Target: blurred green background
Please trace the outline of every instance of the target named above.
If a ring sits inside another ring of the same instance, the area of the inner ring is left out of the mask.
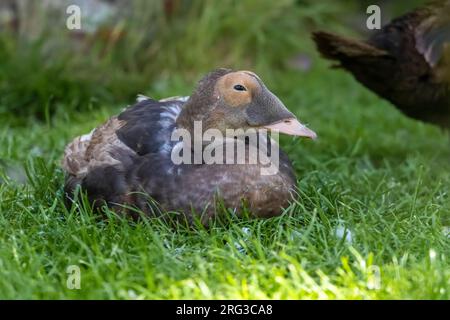
[[[214,68],[223,67],[255,70],[265,79],[273,77],[275,73],[291,69],[304,73],[311,69],[317,56],[310,38],[311,30],[322,28],[355,35],[367,33],[365,26],[365,10],[370,1],[300,0],[193,1],[181,0],[122,1],[118,0],[45,0],[41,1],[21,0],[3,0],[0,5],[0,116],[5,117],[11,115],[42,119],[57,112],[84,111],[103,103],[128,104],[137,93],[143,92],[154,96],[171,90],[176,94],[189,94],[183,83],[194,84],[201,75]],[[386,21],[423,1],[377,1],[382,8],[382,20]],[[81,30],[68,30],[66,26],[66,7],[71,4],[77,4],[81,9]]]

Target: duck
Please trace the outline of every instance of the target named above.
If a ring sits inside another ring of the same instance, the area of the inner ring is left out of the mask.
[[[268,218],[280,215],[296,195],[296,177],[291,163],[273,137],[279,133],[312,139],[317,137],[316,133],[300,122],[294,114],[265,85],[259,76],[251,71],[220,68],[210,72],[201,79],[189,97],[174,97],[158,100],[140,95],[135,104],[124,109],[120,114],[113,116],[87,134],[77,137],[66,146],[62,161],[62,167],[65,174],[65,183],[64,187],[67,203],[73,205],[77,192],[83,192],[94,209],[101,210],[106,207],[122,215],[137,219],[143,216],[172,219],[193,224],[196,220],[206,225],[226,211],[238,216],[249,213],[251,217]],[[251,150],[270,157],[267,162],[251,161]],[[216,144],[210,153],[216,161],[202,157],[211,145],[208,141]],[[245,150],[241,159],[237,159],[237,141]],[[256,132],[256,140],[251,137],[247,132]],[[226,145],[231,147],[220,152],[219,148]],[[263,172],[269,167],[275,168],[271,171]],[[209,132],[209,140],[204,138]],[[200,159],[194,160],[198,154]]]
[[[343,69],[351,73],[358,81],[381,97],[389,101],[403,113],[411,118],[439,126],[444,129],[450,128],[450,0],[438,0],[429,3],[395,19],[376,32],[367,40],[361,41],[324,31],[316,31],[312,35],[318,49],[324,58],[338,62],[333,67]]]

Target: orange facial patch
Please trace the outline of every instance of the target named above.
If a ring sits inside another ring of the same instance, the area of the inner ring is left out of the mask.
[[[254,94],[260,89],[260,85],[257,79],[257,76],[250,72],[246,71],[239,71],[237,72],[230,73],[220,78],[216,85],[216,93],[223,98],[226,103],[231,107],[239,107],[250,103]],[[239,91],[234,88],[238,85],[242,86],[246,89],[243,91]]]

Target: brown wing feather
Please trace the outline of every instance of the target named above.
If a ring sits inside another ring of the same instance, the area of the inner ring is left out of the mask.
[[[116,131],[123,126],[124,122],[117,119],[117,117],[112,117],[102,125],[95,129],[90,134],[82,136],[76,138],[70,143],[66,147],[62,164],[63,168],[71,175],[78,177],[83,177],[92,168],[107,165],[119,165],[120,161],[115,157],[119,150],[132,154],[136,153],[117,138]]]
[[[62,168],[68,173],[75,176],[80,174],[87,169],[88,162],[85,158],[86,149],[87,149],[90,143],[92,132],[89,134],[77,137],[65,147],[64,153],[62,161]]]

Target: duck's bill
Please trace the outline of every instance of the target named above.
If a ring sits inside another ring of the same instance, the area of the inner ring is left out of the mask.
[[[317,134],[313,131],[302,124],[296,119],[289,119],[278,122],[263,127],[271,131],[277,131],[289,135],[304,137],[312,139],[317,139]]]

